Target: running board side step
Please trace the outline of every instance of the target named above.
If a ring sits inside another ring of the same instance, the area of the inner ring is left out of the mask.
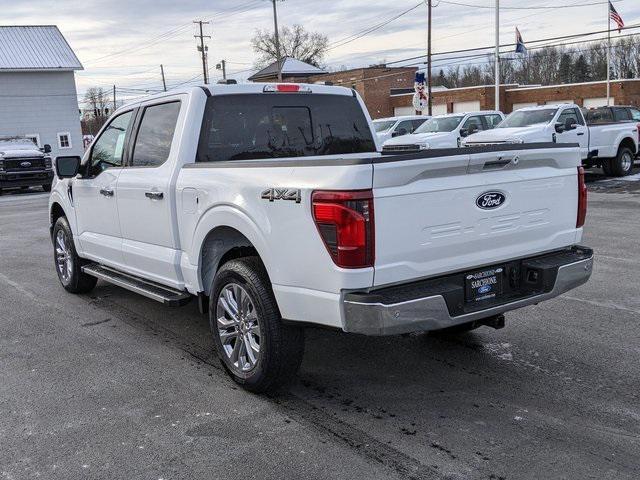
[[[140,278],[99,264],[90,264],[82,267],[82,271],[87,274],[95,277],[162,303],[168,306],[175,307],[184,305],[190,301],[192,297],[189,293],[177,290],[146,280]]]

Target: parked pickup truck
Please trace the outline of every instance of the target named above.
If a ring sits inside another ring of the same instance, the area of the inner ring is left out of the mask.
[[[581,157],[585,167],[601,166],[607,175],[624,176],[632,173],[634,158],[638,152],[639,128],[635,122],[620,122],[587,124],[579,107],[573,104],[562,104],[521,108],[513,112],[495,129],[470,135],[463,141],[463,145],[468,146],[488,145],[510,143],[518,144],[536,142],[572,143],[579,144]]]
[[[504,115],[498,111],[476,111],[478,112],[459,113],[436,116],[425,122],[411,134],[393,138],[384,142],[382,149],[384,153],[412,152],[429,149],[444,148],[455,148],[460,147],[463,138],[476,132],[492,129],[504,119]]]
[[[372,123],[357,92],[346,88],[320,85],[252,84],[207,86],[159,94],[116,110],[83,157],[58,157],[49,207],[56,272],[63,287],[71,293],[89,292],[99,278],[175,307],[197,297],[200,309],[208,313],[214,342],[223,365],[235,381],[252,391],[270,390],[292,378],[300,363],[304,345],[303,326],[313,324],[368,335],[385,335],[452,328],[471,329],[481,325],[503,327],[505,312],[551,298],[586,282],[591,273],[593,253],[580,245],[586,210],[586,191],[578,148],[552,143],[432,151],[386,157],[377,152]]]
[[[31,139],[20,137],[0,137],[0,195],[4,189],[19,188],[27,188],[33,186],[40,186],[48,193],[51,189],[51,184],[54,176],[50,154],[51,148],[47,144],[43,150],[37,147]]]

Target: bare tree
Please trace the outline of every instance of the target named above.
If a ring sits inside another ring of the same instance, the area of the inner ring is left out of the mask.
[[[95,117],[108,116],[109,110],[109,105],[112,104],[110,95],[102,87],[91,87],[85,92],[84,99],[84,105],[85,113],[89,116],[93,115]]]
[[[285,26],[281,28],[279,38],[282,58],[289,57],[320,67],[328,49],[328,37],[323,34],[315,32],[309,32],[300,25],[295,25],[290,28]],[[263,67],[277,60],[277,53],[274,33],[267,30],[257,30],[251,41],[254,51],[260,56],[256,63],[258,67]]]

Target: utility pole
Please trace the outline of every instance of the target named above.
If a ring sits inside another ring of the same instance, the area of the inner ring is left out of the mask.
[[[271,0],[273,5],[274,25],[275,40],[276,48],[278,79],[278,82],[282,82],[282,67],[283,67],[282,63],[281,50],[280,46],[278,25],[277,14],[276,0]]]
[[[208,47],[205,47],[204,42],[204,38],[211,38],[211,36],[203,35],[203,25],[209,24],[209,22],[198,21],[192,22],[199,25],[199,35],[194,35],[195,38],[199,38],[200,44],[197,48],[201,53],[203,72],[204,85],[209,83],[208,79],[207,64],[206,59],[207,51]]]
[[[500,81],[499,58],[499,0],[495,0],[495,110],[500,110]]]
[[[114,113],[117,108],[116,103],[116,87],[117,86],[113,85],[113,111]]]
[[[607,37],[606,67],[607,69],[607,82],[606,86],[607,106],[610,106],[611,101],[610,100],[610,67],[611,45],[611,16],[610,5],[607,1],[607,16],[608,20]]]
[[[220,69],[222,70],[223,80],[226,80],[226,60],[222,59],[224,60],[221,60],[220,64],[217,65],[217,69],[220,70]]]
[[[160,64],[161,73],[163,86],[163,90],[166,92],[167,90],[165,76],[163,66],[164,65]]]
[[[432,117],[432,56],[431,51],[432,45],[431,41],[432,33],[432,0],[428,0],[428,21],[427,60],[427,84],[428,106],[428,115]]]

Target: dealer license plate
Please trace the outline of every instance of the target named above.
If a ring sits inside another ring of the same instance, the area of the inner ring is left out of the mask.
[[[465,297],[467,302],[477,302],[479,301],[493,299],[502,294],[503,267],[488,269],[469,273],[465,275]]]

